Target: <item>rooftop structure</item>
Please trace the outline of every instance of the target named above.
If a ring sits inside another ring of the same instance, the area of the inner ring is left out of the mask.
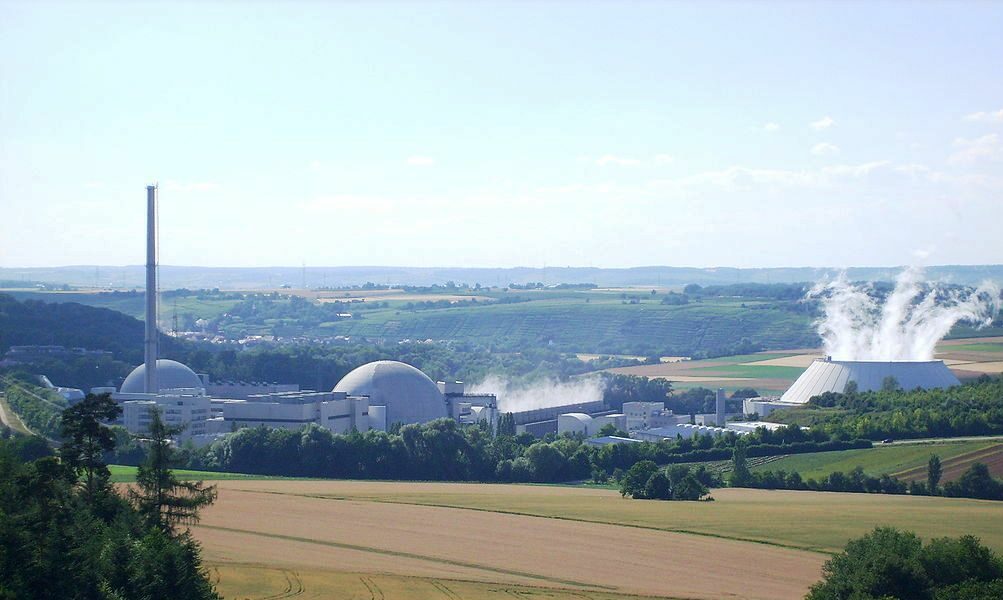
[[[197,374],[184,364],[168,359],[158,359],[156,363],[157,371],[157,393],[167,390],[200,390],[204,396],[205,389],[202,381]],[[133,394],[146,393],[146,365],[144,364],[135,368],[126,378],[120,388],[120,392],[124,394]]]

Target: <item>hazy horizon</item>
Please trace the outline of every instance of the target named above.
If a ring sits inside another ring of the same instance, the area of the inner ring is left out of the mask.
[[[481,267],[574,265],[615,269],[641,264],[771,268],[792,264],[863,266],[991,263],[1003,254],[998,228],[1003,212],[1003,78],[999,78],[1003,4],[780,4],[454,3],[64,3],[0,2],[0,266],[142,265],[145,184],[160,181],[162,265],[389,265]]]

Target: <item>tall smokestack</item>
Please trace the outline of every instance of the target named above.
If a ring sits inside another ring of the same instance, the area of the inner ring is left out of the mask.
[[[157,190],[156,186],[147,186],[147,249],[146,272],[146,301],[145,324],[144,352],[145,364],[145,393],[158,393],[157,378],[158,335],[157,324],[157,248],[157,212],[156,208]]]
[[[726,403],[725,392],[723,388],[718,388],[716,393],[715,412],[715,424],[719,427],[724,427],[726,422]]]

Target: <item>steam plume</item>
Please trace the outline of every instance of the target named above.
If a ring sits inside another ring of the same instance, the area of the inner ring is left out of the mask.
[[[808,294],[808,298],[820,298],[824,314],[816,323],[827,354],[836,360],[917,361],[933,360],[935,345],[960,321],[967,321],[981,327],[989,324],[998,312],[1000,291],[994,283],[986,282],[973,291],[950,290],[925,282],[921,268],[908,268],[898,275],[893,291],[880,304],[871,285],[853,285],[842,273],[835,281],[819,283]]]
[[[565,382],[550,379],[526,384],[518,384],[491,374],[481,383],[471,386],[471,393],[493,393],[497,395],[499,412],[517,412],[570,404],[603,400],[604,385],[599,377],[581,377]]]

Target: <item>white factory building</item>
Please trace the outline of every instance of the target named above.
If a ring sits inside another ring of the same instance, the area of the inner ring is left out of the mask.
[[[158,391],[154,393],[145,393],[145,365],[138,366],[131,372],[117,392],[103,388],[91,389],[92,393],[102,393],[112,391],[112,398],[122,406],[121,424],[131,433],[143,433],[148,431],[152,410],[160,411],[162,421],[171,426],[184,428],[178,437],[183,440],[192,439],[212,433],[209,423],[211,415],[210,401],[201,378],[185,365],[172,360],[158,359],[156,364]]]
[[[249,427],[266,426],[276,428],[299,429],[313,422],[336,433],[347,433],[353,430],[364,432],[370,430],[370,418],[368,397],[348,396],[341,392],[289,391],[252,395],[245,399],[212,399],[213,414],[222,419],[224,432]]]
[[[247,427],[263,426],[298,430],[311,422],[337,433],[375,429],[384,431],[394,424],[424,423],[435,419],[448,417],[464,423],[475,423],[483,420],[494,425],[498,417],[496,397],[490,394],[466,394],[462,382],[434,382],[413,366],[394,361],[378,361],[364,365],[350,372],[329,392],[301,390],[295,385],[231,383],[209,387],[217,393],[233,391],[232,397],[208,393],[203,378],[183,364],[172,360],[157,359],[157,394],[145,394],[145,365],[136,366],[119,389],[95,388],[94,393],[110,392],[123,409],[121,424],[134,434],[148,431],[152,410],[158,410],[166,424],[185,427],[178,439],[206,442],[216,435]]]

